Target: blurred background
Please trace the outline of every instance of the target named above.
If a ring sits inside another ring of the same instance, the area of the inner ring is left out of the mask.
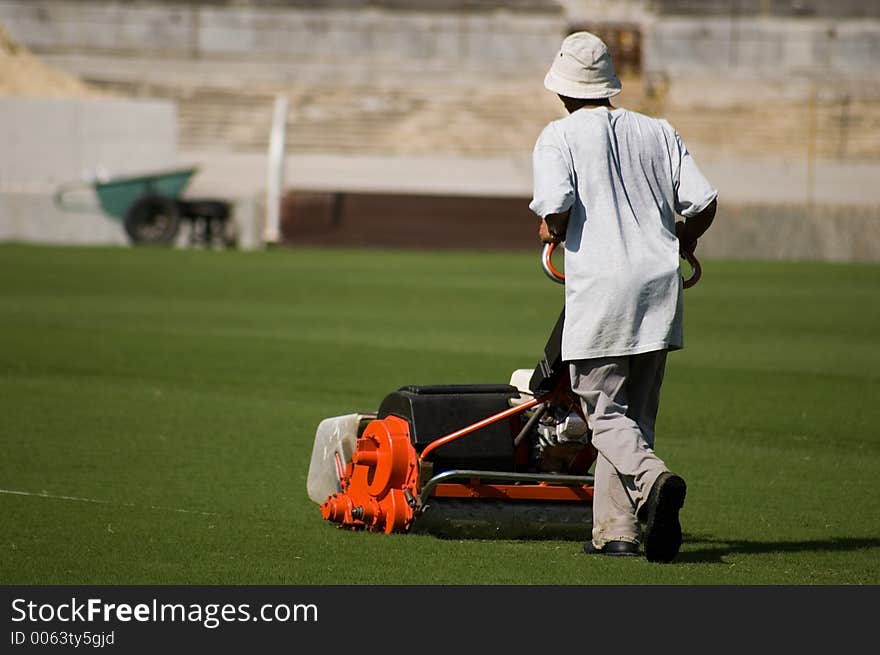
[[[719,194],[719,220],[700,245],[703,257],[880,261],[880,3],[868,0],[155,0],[0,0],[0,241],[126,245],[156,241],[180,247],[242,248],[326,246],[535,249],[537,220],[529,211],[532,145],[544,124],[564,115],[559,101],[541,83],[562,38],[574,30],[588,29],[607,41],[625,88],[614,104],[667,119],[676,127]]]

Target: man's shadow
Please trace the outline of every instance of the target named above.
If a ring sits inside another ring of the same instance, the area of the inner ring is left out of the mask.
[[[683,544],[698,544],[702,547],[695,550],[686,548],[681,551],[676,558],[676,562],[707,563],[725,563],[724,556],[734,554],[789,553],[812,552],[840,552],[874,548],[880,548],[880,538],[835,538],[812,540],[790,541],[729,540],[697,535],[684,535]]]

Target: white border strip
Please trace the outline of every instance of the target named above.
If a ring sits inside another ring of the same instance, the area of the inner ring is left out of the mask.
[[[135,508],[140,506],[133,503],[118,502],[100,499],[96,499],[63,495],[57,495],[49,494],[44,492],[38,493],[16,490],[0,489],[0,494],[46,498],[56,500],[61,500],[92,503]],[[193,510],[178,508],[173,508],[149,505],[145,507],[151,510],[164,511],[168,511],[209,516],[219,516],[219,513]]]

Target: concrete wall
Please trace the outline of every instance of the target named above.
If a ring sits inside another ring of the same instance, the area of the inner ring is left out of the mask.
[[[555,12],[551,4],[540,10],[513,9],[420,11],[415,1],[402,10],[369,3],[359,7],[314,2],[293,5],[209,2],[114,2],[106,0],[0,0],[0,20],[18,40],[39,53],[120,54],[167,57],[286,62],[288,80],[307,82],[356,80],[382,69],[417,75],[444,73],[451,78],[489,71],[529,77],[543,72],[569,25],[581,22],[628,22],[639,26],[644,34],[644,70],[680,79],[691,75],[780,79],[792,76],[811,76],[830,84],[880,78],[880,18],[812,17],[793,18],[783,15],[657,15],[650,3],[631,0],[613,3],[596,0],[564,0]]]
[[[653,10],[660,14],[683,15],[717,15],[761,16],[857,18],[880,17],[880,5],[872,0],[649,0]]]
[[[537,253],[539,248],[536,238],[537,218],[528,210],[529,196],[509,197],[384,193],[337,193],[294,189],[286,194],[282,207],[281,230],[284,245],[295,246],[511,250]],[[700,241],[698,253],[701,260],[801,260],[835,262],[880,262],[880,207],[857,207],[754,204],[750,205],[722,204],[712,227]],[[477,234],[468,228],[478,221],[482,228]],[[467,243],[462,242],[461,234],[469,234]]]
[[[721,205],[714,224],[699,242],[698,253],[702,259],[777,260],[847,262],[880,262],[880,207],[828,205]]]
[[[438,69],[451,71],[543,69],[552,57],[565,24],[561,9],[553,13],[503,10],[454,12],[428,11],[394,11],[375,6],[361,9],[340,9],[188,3],[127,3],[100,1],[1,0],[0,20],[19,41],[38,52],[122,53],[188,56],[195,58],[226,58],[271,59],[283,57],[292,61],[315,61],[344,70],[361,71],[366,67],[383,65],[404,70]]]
[[[860,20],[730,18],[699,18],[669,17],[653,22],[646,40],[644,67],[648,71],[662,71],[678,76],[696,73],[778,78],[789,75],[814,77],[829,85],[837,83],[839,78],[877,78],[880,74],[880,21],[872,19]]]
[[[126,239],[120,223],[97,210],[74,213],[62,211],[54,205],[52,197],[60,185],[79,182],[91,175],[102,174],[112,177],[149,172],[176,166],[176,107],[170,102],[102,98],[72,99],[0,98],[0,240],[13,240],[87,244],[125,243]],[[84,205],[95,205],[95,192],[87,187],[84,192],[70,198]]]
[[[649,21],[653,14],[650,0],[559,0],[565,11],[568,21],[575,23],[611,22],[641,24]]]

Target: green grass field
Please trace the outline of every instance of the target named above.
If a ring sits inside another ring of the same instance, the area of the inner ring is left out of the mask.
[[[582,556],[579,542],[457,541],[424,536],[352,533],[325,523],[304,486],[315,428],[323,417],[375,409],[385,394],[405,384],[507,382],[512,370],[534,366],[562,303],[562,289],[541,274],[537,254],[379,252],[298,249],[260,253],[6,246],[0,248],[0,584],[585,584],[802,585],[880,584],[880,520],[876,497],[880,467],[880,265],[704,262],[704,280],[686,294],[686,348],[670,356],[657,433],[657,453],[689,481],[683,550],[672,565]]]

